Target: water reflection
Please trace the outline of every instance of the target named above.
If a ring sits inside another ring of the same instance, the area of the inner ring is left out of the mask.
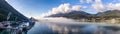
[[[114,28],[111,28],[107,26],[103,27],[104,26],[91,25],[78,25],[80,26],[76,25],[74,25],[66,24],[68,25],[64,24],[59,24],[47,23],[48,24],[44,23],[36,23],[35,27],[34,27],[27,33],[30,34],[120,34],[120,31],[118,27],[116,31]]]

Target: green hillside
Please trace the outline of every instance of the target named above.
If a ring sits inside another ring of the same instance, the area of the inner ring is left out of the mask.
[[[119,18],[120,16],[120,10],[109,10],[104,12],[103,12],[100,14],[98,14],[100,18],[101,17],[108,17],[115,18]]]

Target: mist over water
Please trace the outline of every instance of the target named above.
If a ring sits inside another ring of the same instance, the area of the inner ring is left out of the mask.
[[[28,31],[28,34],[119,34],[119,31],[120,33],[119,27],[113,27],[116,25],[111,25],[111,26],[107,24],[101,23],[97,23],[91,22],[93,23],[89,22],[76,22],[76,20],[70,19],[65,18],[61,17],[58,18],[58,17],[54,18],[42,18],[37,22],[36,23],[36,24],[32,29]],[[119,29],[117,30],[114,29]],[[108,27],[109,26],[111,27]]]
[[[70,19],[62,17],[52,17],[48,18],[43,18],[39,19],[38,23],[37,21],[34,27],[30,30],[29,29],[28,34],[120,34],[119,31],[120,33],[120,27],[119,29],[120,25],[118,24],[111,24],[107,23],[95,22],[82,22],[72,19]]]
[[[51,17],[49,18],[43,18],[39,19],[40,22],[44,21],[51,22],[76,22],[76,20],[72,19],[70,19],[62,17]]]

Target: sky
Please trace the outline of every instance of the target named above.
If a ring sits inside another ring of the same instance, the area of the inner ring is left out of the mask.
[[[60,13],[66,13],[71,11],[72,10],[79,11],[83,11],[88,13],[95,14],[99,12],[103,12],[107,10],[117,10],[115,9],[120,10],[119,7],[120,9],[120,0],[6,0],[8,3],[21,13],[28,17],[32,17],[39,18],[41,17],[50,15]]]

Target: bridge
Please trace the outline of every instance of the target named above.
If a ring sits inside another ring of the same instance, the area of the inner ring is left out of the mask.
[[[4,0],[0,0],[0,21],[6,21],[7,19],[7,15],[11,12],[10,18],[9,21],[14,21],[15,19],[18,21],[24,20],[28,20],[28,18],[19,12],[15,9],[9,4]],[[17,16],[17,19],[16,18]]]

